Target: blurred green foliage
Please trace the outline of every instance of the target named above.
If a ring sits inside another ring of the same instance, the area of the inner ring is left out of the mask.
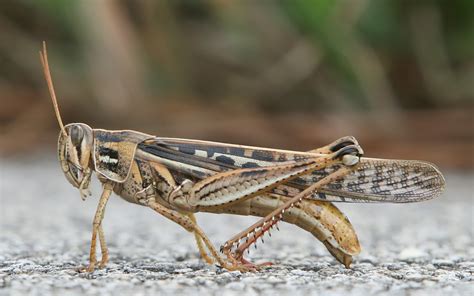
[[[474,0],[267,0],[261,1],[201,0],[121,0],[3,0],[0,7],[0,153],[28,152],[42,143],[52,145],[57,135],[57,129],[38,57],[42,41],[47,40],[50,64],[64,122],[85,122],[95,127],[139,130],[157,135],[205,139],[291,149],[308,149],[348,134],[356,136],[371,155],[431,160],[442,165],[460,168],[473,168],[474,163],[465,157],[473,152],[474,140]]]
[[[251,106],[262,112],[294,111],[301,112],[329,110],[393,111],[416,108],[447,108],[472,106],[474,70],[474,0],[426,0],[420,1],[368,0],[224,1],[98,1],[22,0],[18,1],[3,1],[0,10],[1,43],[0,52],[2,63],[0,91],[14,96],[18,87],[34,92],[43,87],[35,54],[42,39],[47,40],[54,63],[53,70],[73,105],[103,108],[115,100],[115,111],[124,114],[136,100],[168,102],[211,102],[224,105]],[[112,91],[115,85],[121,90]]]

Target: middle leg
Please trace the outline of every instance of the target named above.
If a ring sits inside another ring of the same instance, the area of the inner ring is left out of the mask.
[[[208,264],[213,264],[215,261],[210,257],[208,255],[205,249],[204,242],[202,238],[198,233],[194,232],[195,239],[201,256]],[[190,219],[197,225],[197,221],[194,215],[195,214],[189,213],[191,214],[187,214]]]
[[[179,212],[165,207],[155,201],[153,197],[147,200],[147,206],[148,206],[157,212],[176,223],[180,225],[188,231],[194,233],[201,255],[204,254],[203,258],[209,263],[217,262],[221,266],[229,270],[234,270],[247,271],[246,267],[242,265],[237,265],[229,263],[226,259],[222,258],[217,250],[213,245],[204,232],[195,222],[195,217],[187,213],[183,214]],[[207,248],[212,257],[211,259],[204,250],[203,243]]]

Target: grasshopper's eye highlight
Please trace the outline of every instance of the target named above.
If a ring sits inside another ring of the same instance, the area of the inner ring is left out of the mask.
[[[84,130],[79,126],[72,126],[70,129],[70,135],[71,141],[74,146],[80,146],[81,143],[84,137]]]

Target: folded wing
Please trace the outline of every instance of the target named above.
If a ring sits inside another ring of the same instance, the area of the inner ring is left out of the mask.
[[[403,203],[421,201],[431,199],[439,195],[444,190],[445,182],[444,178],[438,169],[432,164],[423,161],[379,159],[362,157],[352,173],[339,180],[333,182],[312,195],[311,199],[339,202],[380,202]],[[163,162],[174,176],[192,179],[196,182],[220,172],[241,168],[262,167],[269,167],[296,160],[302,161],[315,155],[310,153],[268,149],[262,148],[183,139],[157,138],[145,141],[139,144],[138,149],[149,155],[157,157],[157,161]],[[341,165],[334,165],[287,182],[273,190],[273,194],[288,196],[293,196],[338,169]]]
[[[431,199],[441,194],[445,186],[445,181],[443,176],[440,172],[434,165],[427,162],[407,160],[395,160],[368,158],[361,158],[361,160],[352,173],[326,186],[312,196],[313,199],[320,200],[350,202],[382,202],[401,203],[416,202]],[[337,170],[337,165],[323,170],[316,171],[309,175],[305,176],[293,181],[295,185],[302,186],[307,186],[328,175],[333,171]]]

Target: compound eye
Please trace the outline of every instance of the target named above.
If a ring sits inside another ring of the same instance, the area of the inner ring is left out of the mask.
[[[80,145],[82,141],[84,136],[84,132],[81,126],[72,126],[70,130],[70,135],[71,141],[74,146],[78,146]]]

